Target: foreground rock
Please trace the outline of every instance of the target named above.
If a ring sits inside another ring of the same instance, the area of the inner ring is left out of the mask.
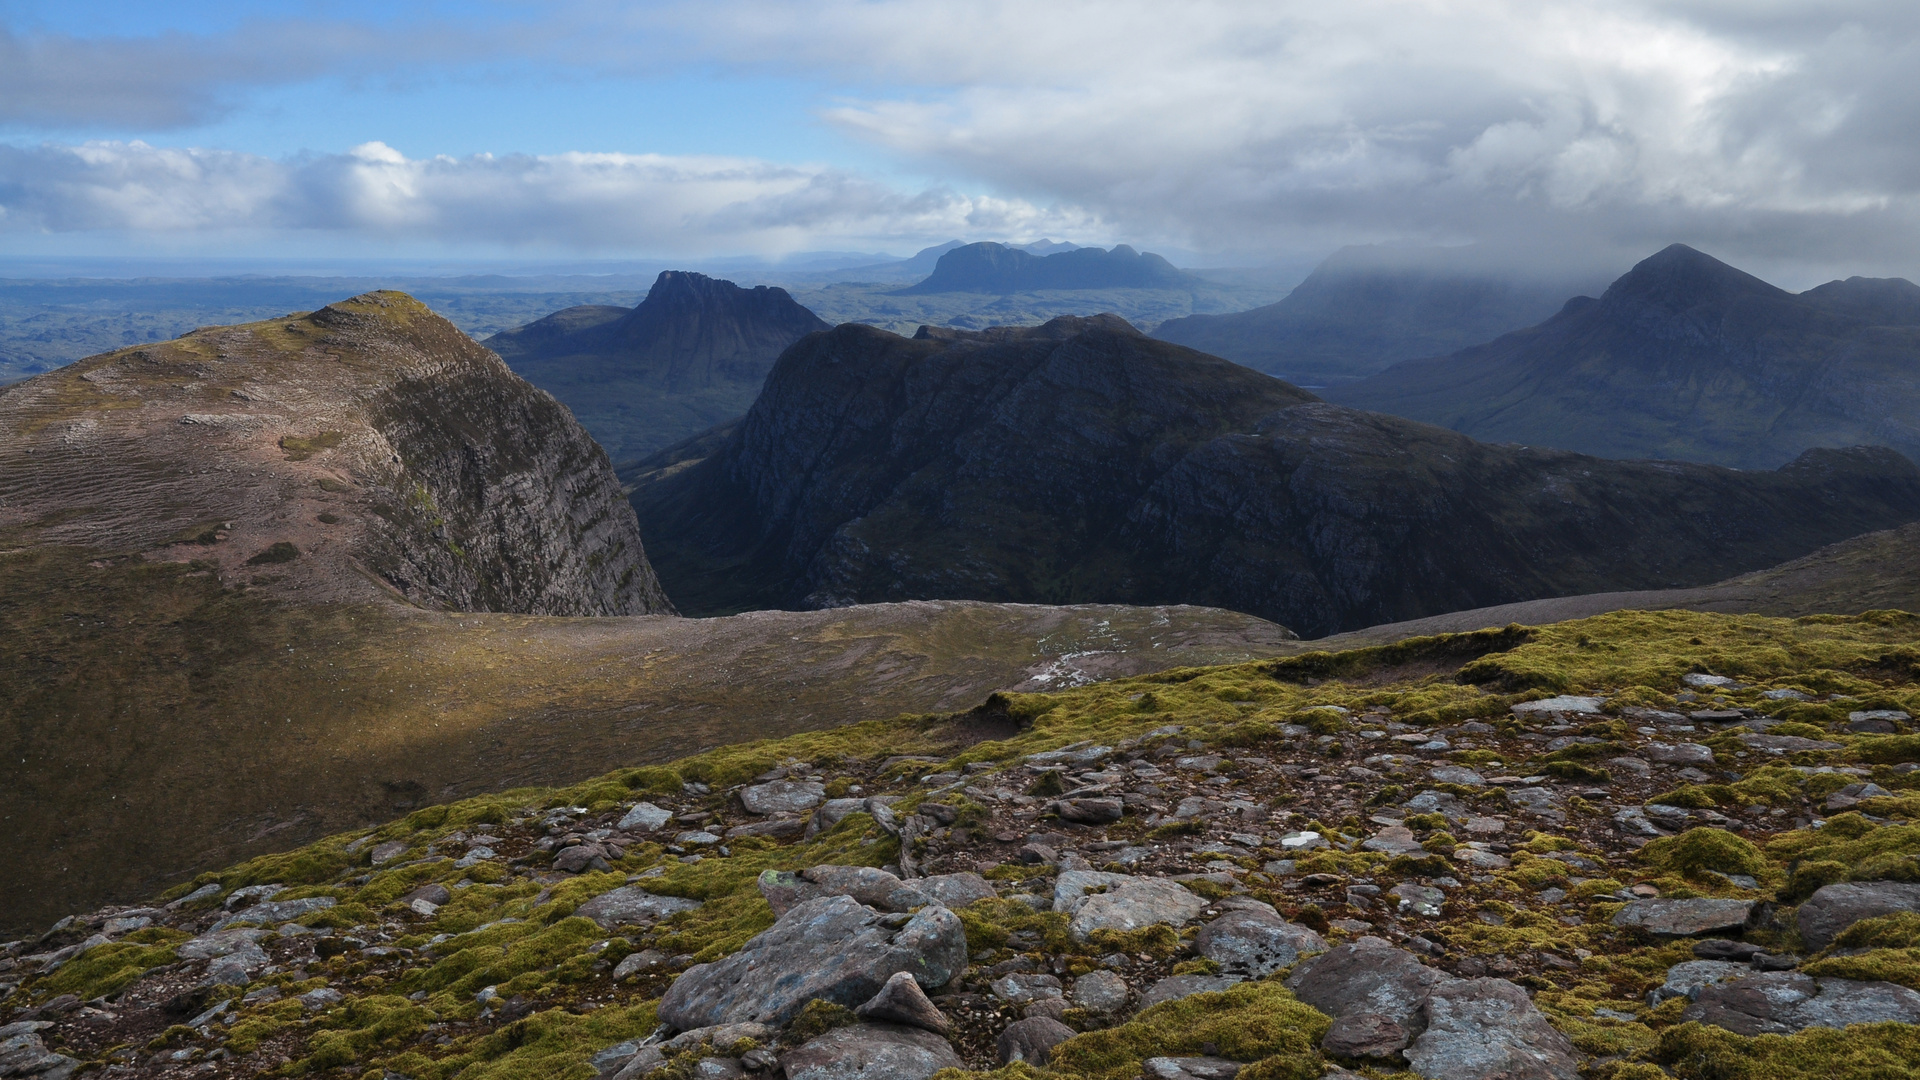
[[[1920,993],[1891,983],[1813,977],[1794,972],[1768,972],[1748,976],[1740,980],[1702,987],[1694,1004],[1683,1012],[1682,1019],[1715,1025],[1742,1035],[1788,1034],[1810,1027],[1843,1028],[1851,1024],[1893,1021],[1911,1024],[1920,1023]]]
[[[739,952],[715,963],[697,965],[684,972],[662,997],[658,1012],[662,1022],[682,1030],[744,1020],[773,1025],[786,1023],[810,1000],[817,998],[851,1008],[875,996],[895,973],[908,972],[925,987],[941,987],[966,967],[966,938],[958,917],[943,907],[929,907],[910,917],[878,912],[842,895],[803,902],[790,910],[771,928],[749,941]]]
[[[1087,941],[1095,932],[1103,930],[1126,932],[1157,924],[1182,925],[1199,916],[1206,906],[1205,901],[1175,881],[1083,870],[1062,872],[1057,882],[1053,910],[1070,914],[1069,932],[1075,941]],[[1108,891],[1090,894],[1089,890],[1103,887]]]
[[[864,1023],[835,1029],[780,1057],[788,1080],[926,1080],[941,1069],[966,1067],[947,1040],[936,1034],[916,1028],[887,1024]]]
[[[1864,919],[1899,913],[1920,911],[1920,884],[1889,882],[1843,883],[1823,886],[1801,905],[1796,914],[1796,921],[1802,937],[1811,949],[1823,949],[1850,926]]]
[[[1704,899],[1645,899],[1632,902],[1618,912],[1612,920],[1614,926],[1639,929],[1658,936],[1682,937],[1717,931],[1731,930],[1744,926],[1752,910],[1753,902],[1740,900]]]
[[[1335,1018],[1362,1013],[1379,1015],[1414,1033],[1423,1026],[1421,1009],[1431,989],[1449,977],[1444,972],[1425,966],[1412,954],[1375,937],[1363,937],[1352,943],[1337,947],[1301,963],[1284,983],[1300,1000]]]
[[[951,1026],[947,1018],[927,997],[912,973],[901,971],[891,976],[878,994],[857,1008],[855,1013],[863,1020],[900,1024],[925,1030],[944,1036],[949,1033]]]
[[[1425,1003],[1425,1029],[1404,1053],[1416,1072],[1436,1080],[1579,1080],[1571,1040],[1550,1025],[1522,988],[1506,980],[1494,978],[1452,979],[1432,988]]]
[[[1231,912],[1202,927],[1194,943],[1201,955],[1220,964],[1224,972],[1259,978],[1292,965],[1305,956],[1327,952],[1329,944],[1311,929],[1291,922],[1273,913],[1255,910]]]
[[[1000,1066],[1022,1061],[1039,1066],[1047,1064],[1054,1048],[1077,1034],[1074,1030],[1057,1020],[1042,1015],[1014,1022],[1003,1031],[996,1043],[996,1057]]]

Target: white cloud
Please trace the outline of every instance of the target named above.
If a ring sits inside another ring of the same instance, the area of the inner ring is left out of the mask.
[[[0,147],[0,230],[45,232],[128,231],[151,233],[310,231],[573,251],[702,254],[717,251],[785,252],[828,243],[872,243],[882,238],[1082,231],[1094,225],[1085,214],[1043,208],[1021,200],[986,198],[937,189],[906,193],[835,169],[734,158],[580,153],[413,159],[382,143],[370,142],[345,153],[283,162],[235,152],[155,147],[145,143],[98,142],[78,146]]]

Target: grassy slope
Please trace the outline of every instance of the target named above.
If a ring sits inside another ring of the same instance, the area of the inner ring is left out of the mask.
[[[1286,648],[1286,631],[1247,616],[1201,609],[1055,609],[974,604],[915,604],[808,613],[766,613],[723,620],[581,619],[420,612],[394,606],[277,604],[255,590],[224,588],[189,564],[92,564],[88,552],[33,547],[0,555],[0,730],[0,864],[0,927],[17,928],[73,908],[142,895],[178,874],[289,846],[428,802],[523,785],[562,783],[620,764],[665,760],[710,746],[928,709],[960,707],[1058,666],[1058,680],[1273,654]],[[1061,657],[1090,650],[1101,655],[1062,663]]]
[[[422,845],[474,822],[517,823],[546,807],[581,806],[596,814],[694,778],[722,789],[787,759],[846,764],[918,750],[965,762],[1010,763],[1019,755],[1095,738],[1111,744],[1174,721],[1187,738],[1235,754],[1300,752],[1277,726],[1320,704],[1383,710],[1414,726],[1503,718],[1510,703],[1556,691],[1603,692],[1619,705],[1675,706],[1682,673],[1708,669],[1752,684],[1727,694],[1799,728],[1835,726],[1862,705],[1920,711],[1920,618],[1897,612],[1787,620],[1688,613],[1625,612],[1488,639],[1418,639],[1395,647],[1142,677],[1048,696],[1004,699],[1019,733],[969,746],[951,718],[909,718],[714,750],[664,769],[624,770],[572,788],[513,792],[417,812],[367,835]],[[266,979],[295,993],[326,981],[350,995],[347,1006],[309,1018],[297,1007],[249,1005],[226,1042],[235,1053],[266,1044],[292,1064],[242,1063],[242,1073],[379,1066],[417,1077],[589,1077],[588,1053],[651,1030],[659,979],[610,986],[589,947],[604,933],[567,915],[588,896],[621,883],[621,874],[584,875],[543,891],[495,865],[464,872],[434,861],[366,875],[364,849],[342,834],[297,852],[209,873],[168,892],[179,896],[195,883],[294,882],[298,895],[334,895],[342,906],[305,921],[340,927],[395,918],[392,900],[424,880],[473,878],[459,900],[394,942],[419,945],[434,931],[461,936],[423,957],[365,977],[347,959]],[[1682,1001],[1647,1010],[1636,1001],[1687,951],[1612,931],[1606,893],[1627,879],[1654,882],[1665,895],[1805,896],[1811,883],[1788,873],[1797,860],[1832,878],[1912,877],[1920,830],[1901,822],[1920,811],[1920,781],[1886,766],[1917,756],[1913,738],[1827,734],[1846,748],[1794,756],[1794,764],[1863,762],[1897,796],[1868,806],[1886,825],[1843,814],[1822,829],[1748,833],[1760,846],[1710,830],[1646,847],[1637,862],[1574,892],[1582,916],[1569,923],[1494,897],[1565,879],[1565,865],[1537,857],[1556,850],[1586,851],[1583,819],[1601,812],[1573,798],[1568,836],[1531,832],[1517,838],[1513,869],[1427,931],[1465,954],[1505,959],[1547,953],[1575,960],[1531,978],[1537,1003],[1608,1080],[1901,1076],[1917,1045],[1912,1027],[1888,1024],[1753,1040],[1677,1020]],[[1203,1041],[1242,1061],[1261,1061],[1253,1076],[1313,1078],[1324,1066],[1310,1039],[1326,1022],[1270,981],[1144,1013],[1061,1048],[1052,1076],[1129,1077],[1151,1053],[1197,1053]],[[753,884],[759,869],[835,861],[878,865],[893,856],[891,844],[861,816],[805,845],[736,842],[734,855],[683,865],[648,843],[631,849],[616,871],[667,868],[648,888],[707,902],[641,942],[614,940],[621,953],[647,943],[707,960],[732,951],[771,919]],[[172,959],[166,930],[124,947],[24,987],[14,1004],[111,990]],[[1675,793],[1682,805],[1807,807],[1848,778],[1749,764],[1749,778],[1729,788]],[[1875,923],[1842,943],[1879,950],[1836,960],[1848,974],[1920,983],[1907,954],[1914,927]],[[535,1011],[524,1022],[475,1026],[474,991],[486,984],[529,999]],[[1012,908],[989,901],[968,912],[970,946],[1004,955]],[[1323,853],[1301,867],[1389,878],[1405,875],[1382,856]],[[1309,820],[1329,789],[1305,784],[1278,804]],[[1848,696],[1837,704],[1767,701],[1768,686]],[[1254,894],[1290,904],[1277,882],[1257,872],[1242,875]],[[1743,891],[1713,869],[1755,874],[1762,887]],[[1775,949],[1796,947],[1790,931],[1756,933]],[[1629,1022],[1595,1017],[1599,1006],[1636,1014]],[[1026,926],[1031,936],[1048,934],[1045,915]],[[1076,949],[1047,935],[1047,952]],[[1332,831],[1367,828],[1353,817]]]

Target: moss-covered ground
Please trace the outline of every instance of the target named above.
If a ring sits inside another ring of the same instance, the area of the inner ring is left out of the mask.
[[[669,835],[633,839],[597,869],[572,876],[548,870],[542,840],[604,827],[642,798],[713,828],[746,821],[732,791],[770,771],[797,769],[852,793],[899,795],[895,813],[934,813],[945,825],[915,848],[934,870],[980,869],[1002,892],[961,912],[976,972],[941,996],[970,1065],[991,1070],[991,1034],[1016,1014],[984,992],[985,973],[1007,962],[1046,963],[1065,980],[1124,959],[1129,982],[1211,969],[1193,953],[1191,926],[1074,943],[1061,916],[1019,901],[1058,868],[1023,862],[1014,849],[1041,840],[1101,860],[1138,847],[1151,853],[1132,872],[1179,875],[1203,897],[1260,900],[1340,942],[1364,932],[1431,946],[1432,962],[1455,974],[1504,976],[1528,988],[1595,1078],[1907,1077],[1920,1056],[1914,1027],[1895,1024],[1751,1039],[1683,1020],[1684,998],[1649,1009],[1645,997],[1692,948],[1612,926],[1628,894],[1737,897],[1771,905],[1745,936],[1772,952],[1799,953],[1811,974],[1920,984],[1920,923],[1911,915],[1865,921],[1820,955],[1805,952],[1791,914],[1818,881],[1920,879],[1920,831],[1907,810],[1920,791],[1920,739],[1851,731],[1849,713],[1920,706],[1920,617],[1886,612],[1792,620],[1640,612],[1318,657],[1171,671],[1050,694],[1000,694],[970,712],[917,715],[734,745],[561,788],[523,788],[456,801],[182,881],[159,899],[268,883],[287,887],[275,899],[326,896],[335,902],[264,941],[278,969],[194,1003],[233,998],[234,1022],[197,1032],[151,1021],[139,1039],[89,1040],[77,1019],[58,1029],[71,1054],[104,1063],[179,1053],[246,1075],[399,1073],[415,1080],[528,1076],[589,1080],[593,1053],[655,1030],[654,1004],[678,970],[731,953],[774,920],[755,883],[761,871],[834,863],[883,865],[899,859],[899,842],[858,811],[811,839],[731,838],[718,848],[671,851]],[[1130,1079],[1149,1056],[1210,1053],[1246,1063],[1249,1079],[1317,1077],[1330,1063],[1317,1044],[1328,1019],[1293,998],[1275,977],[1117,1017],[1068,1011],[1080,1034],[1043,1069],[1013,1065],[999,1075]],[[154,1014],[201,969],[175,951],[219,909],[206,898],[44,973],[27,966],[7,1005],[34,1008],[64,993],[128,1016]],[[1152,796],[1095,833],[1048,819],[1031,753],[1087,745],[1122,748],[1133,769],[1158,768]],[[703,905],[653,925],[608,930],[574,913],[590,897],[629,882]],[[1701,742],[1716,758],[1693,800],[1668,765],[1641,775],[1618,763],[1662,740]],[[1441,916],[1416,916],[1348,891],[1350,885],[1438,884],[1448,896]],[[1604,714],[1557,721],[1511,708],[1559,692],[1605,696]],[[1648,842],[1614,823],[1620,811],[1667,806],[1688,815]],[[1424,845],[1410,856],[1360,848],[1388,810]],[[1811,732],[1840,749],[1777,753],[1749,749],[1741,734]],[[1842,785],[1871,779],[1893,795],[1830,814],[1824,801]],[[1278,833],[1318,830],[1335,844],[1279,864]],[[1473,818],[1398,806],[1421,790],[1452,796]],[[1446,763],[1471,765],[1493,783],[1436,783],[1420,770]],[[30,945],[48,950],[94,931],[84,918]],[[1503,773],[1550,793],[1550,813],[1529,807]],[[609,976],[622,959],[648,949],[656,961],[620,983]],[[1555,760],[1608,769],[1609,779],[1553,776]],[[448,901],[422,912],[405,898],[437,883]],[[315,1010],[294,999],[325,986],[343,998]],[[1181,818],[1174,803],[1211,798],[1219,808]],[[1499,868],[1469,865],[1469,844],[1501,856]],[[1732,685],[1688,687],[1688,674],[1727,676]],[[495,856],[455,860],[481,841]],[[1438,736],[1447,749],[1412,751]]]

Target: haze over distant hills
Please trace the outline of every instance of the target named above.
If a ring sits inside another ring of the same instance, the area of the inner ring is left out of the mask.
[[[932,329],[911,340],[854,324],[809,337],[784,354],[742,423],[658,456],[626,474],[651,556],[671,599],[691,614],[944,596],[1034,602],[1206,603],[1262,615],[1310,635],[1533,597],[1698,585],[1780,562],[1851,535],[1920,519],[1920,470],[1895,453],[1872,449],[1813,452],[1776,473],[1744,473],[1702,465],[1611,462],[1562,452],[1487,445],[1441,428],[1330,405],[1285,382],[1144,334],[1106,315],[975,333]]]
[[[779,352],[806,334],[829,327],[780,288],[763,286],[747,289],[696,273],[669,270],[660,274],[644,301],[631,310],[609,306],[575,306],[485,340],[517,373],[561,399],[617,460],[643,455],[746,411]]]
[[[1228,314],[1198,314],[1163,322],[1153,336],[1214,354],[1293,382],[1317,386],[1331,385],[1374,374],[1397,362],[1451,352],[1549,318],[1569,296],[1605,281],[1570,271],[1515,271],[1490,254],[1471,248],[1411,248],[1363,246],[1340,249],[1283,299],[1265,306]]]
[[[1009,293],[1033,291],[1128,288],[1147,289],[1191,288],[1201,281],[1179,270],[1159,255],[1139,252],[1123,243],[1110,250],[1080,248],[1042,256],[996,243],[977,243],[958,247],[941,254],[930,276],[898,294],[913,295],[950,292]]]
[[[1920,288],[1905,280],[1849,278],[1794,295],[1678,243],[1644,260],[1612,284],[1598,300],[1578,296],[1541,324],[1443,357],[1404,362],[1364,381],[1328,389],[1327,397],[1341,403],[1437,423],[1481,439],[1551,446],[1615,458],[1658,458],[1710,462],[1746,468],[1771,468],[1812,447],[1884,444],[1920,461]]]

